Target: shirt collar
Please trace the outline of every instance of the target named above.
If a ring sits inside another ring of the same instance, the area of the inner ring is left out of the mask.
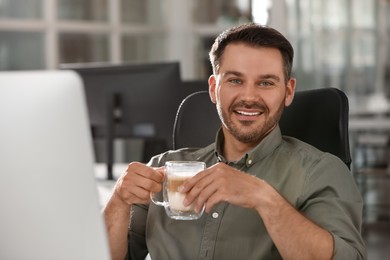
[[[282,137],[281,132],[279,125],[277,125],[257,146],[250,151],[245,154],[241,159],[235,162],[229,162],[223,157],[222,153],[222,149],[224,142],[224,137],[223,132],[221,128],[217,132],[215,144],[216,144],[215,149],[215,153],[218,162],[223,162],[229,164],[233,163],[234,164],[245,164],[246,167],[249,167],[261,160],[265,157],[271,153],[280,145],[282,141]]]

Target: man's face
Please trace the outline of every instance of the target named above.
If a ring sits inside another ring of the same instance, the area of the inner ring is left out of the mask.
[[[243,143],[252,144],[256,144],[262,140],[277,124],[284,108],[290,104],[293,98],[295,83],[294,79],[288,80],[287,85],[284,77],[283,62],[282,56],[279,50],[272,48],[254,47],[244,44],[239,43],[235,44],[230,44],[226,47],[221,60],[218,74],[210,76],[209,81],[211,99],[217,105],[217,109],[222,122],[225,138],[232,137]]]

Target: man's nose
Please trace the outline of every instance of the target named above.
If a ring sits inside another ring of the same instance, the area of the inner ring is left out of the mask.
[[[254,83],[246,83],[244,87],[241,94],[241,98],[244,100],[249,101],[253,101],[257,99],[259,94],[258,92],[258,88],[256,87]]]

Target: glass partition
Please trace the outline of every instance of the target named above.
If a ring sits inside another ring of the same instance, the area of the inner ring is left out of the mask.
[[[62,20],[71,20],[92,21],[108,21],[108,4],[107,0],[57,0],[58,18]]]
[[[210,24],[229,25],[241,23],[246,22],[251,20],[251,0],[200,0],[194,1],[193,18],[195,23],[202,24]]]
[[[61,33],[59,36],[59,63],[72,63],[95,62],[104,62],[109,61],[109,44],[108,35],[102,34],[71,33]]]
[[[30,70],[45,69],[45,54],[44,50],[45,46],[43,33],[35,32],[14,32],[0,31],[0,70]]]
[[[43,0],[0,0],[0,18],[15,19],[41,19],[43,16]]]
[[[160,61],[167,60],[165,49],[166,45],[166,37],[163,35],[156,34],[154,35],[124,35],[122,39],[122,56],[124,61],[147,62]]]
[[[286,0],[288,18],[286,22],[287,34],[293,45],[296,52],[296,57],[294,63],[294,73],[299,80],[299,89],[305,89],[327,87],[334,87],[343,90],[350,96],[362,96],[383,91],[384,88],[388,88],[389,81],[384,80],[380,72],[384,70],[383,58],[389,50],[389,41],[386,37],[390,29],[386,21],[390,15],[389,3],[383,1],[361,0],[352,1],[346,0]]]
[[[166,3],[165,1],[147,0],[121,0],[121,21],[126,24],[137,24],[156,25],[160,25],[165,22],[164,17],[164,13],[163,8]]]

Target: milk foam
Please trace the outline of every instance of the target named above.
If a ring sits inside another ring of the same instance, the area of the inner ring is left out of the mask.
[[[168,192],[168,198],[171,209],[181,211],[193,211],[194,207],[192,204],[188,206],[184,206],[183,204],[186,194],[185,194],[178,192]]]

